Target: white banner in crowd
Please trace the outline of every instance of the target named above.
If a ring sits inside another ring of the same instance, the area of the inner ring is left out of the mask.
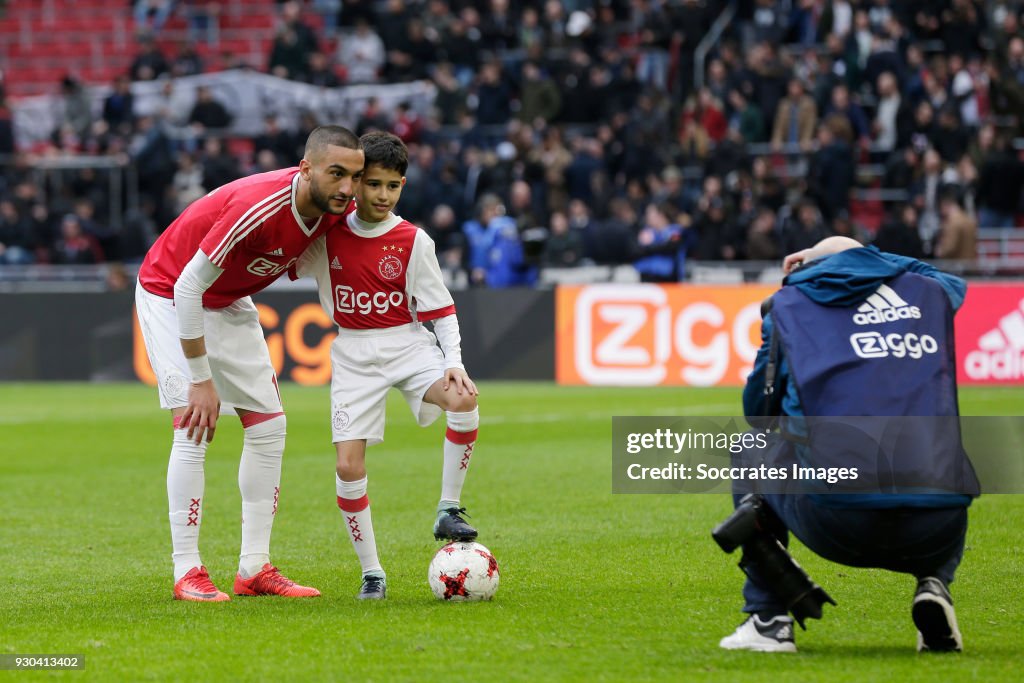
[[[359,85],[328,89],[252,71],[232,70],[164,80],[132,83],[136,115],[164,114],[173,127],[185,125],[196,98],[196,90],[203,85],[209,87],[215,99],[219,100],[234,117],[229,133],[240,136],[256,136],[265,129],[265,116],[275,114],[283,128],[295,128],[304,112],[313,112],[318,122],[343,125],[354,129],[359,116],[371,98],[377,98],[384,112],[390,112],[404,101],[422,115],[428,113],[436,95],[436,87],[429,81],[382,85]],[[50,137],[62,116],[64,99],[56,94],[23,99],[13,104],[14,126],[19,146],[28,146]],[[104,99],[112,92],[109,85],[88,88],[95,118],[101,117]]]

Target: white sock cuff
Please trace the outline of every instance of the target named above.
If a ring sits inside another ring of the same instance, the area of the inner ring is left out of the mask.
[[[447,426],[455,432],[469,432],[478,429],[479,425],[479,409],[475,407],[472,411],[466,412],[454,412],[446,411],[447,422]]]
[[[366,495],[367,491],[367,477],[363,477],[362,479],[350,482],[341,480],[340,476],[336,475],[336,488],[337,496],[346,499],[359,499]]]
[[[188,437],[187,429],[174,429],[172,443],[172,456],[176,455],[181,461],[188,462],[197,462],[202,463],[205,458],[205,454],[209,443],[204,439],[197,445],[193,439]]]
[[[287,421],[285,414],[282,413],[271,418],[250,426],[244,427],[244,433],[246,437],[253,438],[276,436],[285,436]]]

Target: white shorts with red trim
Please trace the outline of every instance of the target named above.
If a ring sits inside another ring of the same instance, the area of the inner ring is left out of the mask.
[[[222,412],[234,408],[263,413],[282,412],[282,407],[275,374],[256,308],[250,297],[246,297],[223,309],[204,309],[205,341],[214,383],[222,403]],[[170,409],[187,406],[191,375],[180,344],[176,314],[173,301],[150,293],[138,285],[136,289],[136,311],[149,359],[157,378],[161,408]]]
[[[384,437],[386,396],[392,386],[400,391],[420,426],[430,426],[443,412],[441,407],[423,401],[424,394],[438,380],[444,378],[444,357],[433,333],[417,322],[397,327],[369,330],[341,329],[331,348],[332,372],[332,437],[334,442],[366,439],[369,446],[381,443]]]

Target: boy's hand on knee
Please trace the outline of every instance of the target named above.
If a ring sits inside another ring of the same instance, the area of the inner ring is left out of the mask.
[[[461,395],[465,391],[474,396],[479,395],[479,392],[475,384],[464,370],[459,368],[448,368],[445,372],[443,387],[444,391],[448,391],[450,385],[454,384],[457,393]]]

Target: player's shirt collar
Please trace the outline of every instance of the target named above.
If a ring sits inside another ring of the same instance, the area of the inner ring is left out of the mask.
[[[352,212],[347,218],[348,224],[354,234],[361,237],[368,238],[378,237],[386,233],[404,220],[400,217],[392,213],[383,221],[376,223],[369,223],[358,218],[356,212]]]
[[[322,214],[312,226],[307,226],[298,211],[297,206],[297,188],[299,176],[297,171],[292,178],[291,187],[291,209],[293,217],[300,228],[306,236],[311,237],[315,233],[323,218]]]

